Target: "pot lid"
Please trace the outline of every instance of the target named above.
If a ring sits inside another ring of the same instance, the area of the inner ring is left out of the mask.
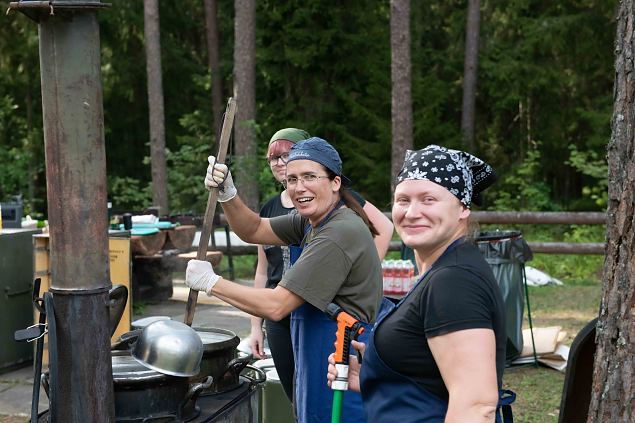
[[[129,351],[112,351],[112,363],[113,379],[114,383],[119,383],[156,381],[168,378],[169,376],[159,373],[144,366],[132,357]]]
[[[195,327],[194,329],[201,339],[203,343],[204,353],[236,348],[240,341],[239,337],[233,332],[228,330],[216,328]]]

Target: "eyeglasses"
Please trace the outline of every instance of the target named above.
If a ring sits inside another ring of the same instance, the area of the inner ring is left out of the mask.
[[[298,180],[302,182],[304,186],[308,186],[316,184],[319,179],[325,178],[329,178],[329,176],[320,176],[312,174],[309,174],[298,177],[288,177],[282,181],[285,187],[293,186],[297,186]]]
[[[268,157],[267,160],[270,164],[277,164],[280,159],[284,165],[287,163],[289,158],[289,153],[284,153],[282,154],[277,156],[273,156],[273,155]]]

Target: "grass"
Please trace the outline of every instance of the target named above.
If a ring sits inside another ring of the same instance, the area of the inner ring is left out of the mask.
[[[557,422],[564,378],[564,374],[550,368],[529,366],[506,368],[504,379],[504,388],[513,390],[517,395],[516,400],[512,406],[515,422],[526,423],[541,422],[539,423]]]
[[[257,255],[242,255],[238,256],[233,256],[234,279],[248,279],[253,280],[255,273],[257,259]],[[222,269],[218,272],[229,277],[229,271],[227,257],[224,257],[221,265]]]
[[[529,287],[529,295],[533,327],[560,326],[567,332],[566,344],[570,346],[573,339],[577,333],[584,325],[597,316],[601,295],[601,285],[599,281],[586,280],[582,281],[567,282],[562,286]],[[517,392],[517,399],[513,406],[514,417],[516,422],[546,422],[557,422],[564,378],[565,374],[549,368],[530,366],[513,367],[506,369],[504,377],[504,387]],[[525,317],[524,328],[528,328],[528,321]]]

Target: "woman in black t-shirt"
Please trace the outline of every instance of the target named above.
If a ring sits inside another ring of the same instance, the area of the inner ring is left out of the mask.
[[[280,321],[266,320],[265,325],[269,346],[274,363],[283,388],[288,398],[292,401],[294,365],[294,358],[291,342],[290,319],[288,316]],[[283,246],[263,245],[258,247],[258,258],[256,272],[254,278],[254,288],[275,288],[285,272],[290,266],[289,246]],[[276,132],[271,138],[268,145],[267,158],[274,179],[281,184],[286,174],[286,165],[291,147],[299,141],[310,138],[308,132],[295,128],[285,128]],[[392,223],[383,213],[352,190],[355,198],[359,203],[379,233],[374,239],[380,258],[383,258],[388,248],[393,231]],[[266,201],[259,213],[261,217],[271,218],[288,214],[295,210],[286,190]],[[264,342],[263,321],[261,317],[251,316],[251,325],[250,346],[255,357],[264,358]]]
[[[389,312],[377,319],[368,346],[354,342],[352,346],[364,353],[363,367],[352,357],[349,372],[349,389],[361,390],[368,421],[431,422],[486,422],[501,421],[497,411],[504,367],[506,338],[503,299],[491,270],[477,248],[467,239],[471,203],[479,200],[479,194],[496,180],[493,169],[481,160],[464,152],[431,145],[419,151],[407,151],[402,169],[397,177],[392,213],[394,226],[405,244],[416,252],[421,277],[409,293]],[[331,357],[328,378],[331,382],[337,373]]]

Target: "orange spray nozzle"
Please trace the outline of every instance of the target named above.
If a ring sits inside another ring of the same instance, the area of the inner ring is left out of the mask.
[[[364,332],[364,328],[361,324],[358,319],[349,314],[336,304],[332,303],[327,306],[326,313],[331,319],[336,320],[338,324],[337,328],[335,345],[335,359],[336,363],[348,364],[349,360],[350,340],[355,340]]]

